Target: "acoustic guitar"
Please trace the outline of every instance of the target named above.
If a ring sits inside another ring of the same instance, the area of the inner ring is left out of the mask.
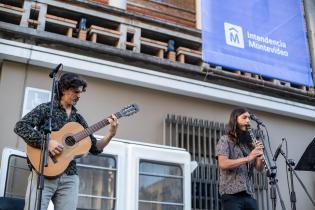
[[[85,129],[84,129],[82,125],[76,122],[70,122],[66,124],[58,131],[51,132],[51,139],[58,141],[58,143],[64,146],[62,153],[54,156],[50,155],[48,159],[48,166],[44,167],[44,171],[43,175],[46,177],[55,177],[63,173],[73,159],[80,157],[85,154],[90,150],[91,144],[91,140],[89,136],[95,132],[109,124],[107,118],[100,121]],[[40,171],[41,153],[41,149],[36,148],[29,145],[27,145],[27,155],[33,168],[39,173]],[[125,107],[118,112],[113,114],[118,118],[129,116],[138,112],[139,108],[137,104],[132,104]]]

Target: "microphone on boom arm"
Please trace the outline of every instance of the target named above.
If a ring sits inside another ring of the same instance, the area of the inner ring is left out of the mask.
[[[261,125],[265,127],[264,123],[263,122],[263,121],[258,118],[257,117],[255,114],[251,113],[250,115],[250,119],[254,121],[259,125]]]
[[[53,69],[52,70],[49,75],[50,78],[54,78],[53,77],[59,70],[62,65],[62,64],[61,62],[58,66]]]
[[[275,152],[273,157],[273,161],[276,161],[279,155],[282,151],[282,146],[284,139],[283,137],[281,143],[279,146],[278,146]]]

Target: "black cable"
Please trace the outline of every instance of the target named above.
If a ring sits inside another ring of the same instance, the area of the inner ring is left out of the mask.
[[[267,136],[268,145],[270,153],[270,154],[274,154],[273,153],[272,149],[270,145],[272,145],[270,143],[270,139],[268,130],[266,126],[263,126],[265,129]]]
[[[272,156],[273,152],[271,146],[270,142],[270,138],[268,130],[266,126],[263,126],[266,132],[267,136],[267,141],[270,154]],[[276,175],[277,173],[277,166],[276,162],[271,159],[273,158],[271,157],[270,163],[268,164],[271,164],[271,161],[273,161],[274,165],[270,165],[268,166],[271,167],[276,166],[274,167],[276,168],[272,169],[270,168],[270,169],[270,173],[273,169],[275,173]]]
[[[288,172],[289,168],[287,164],[285,162],[286,168],[286,170],[287,184],[289,196],[290,197],[291,188],[289,178],[289,173]],[[284,138],[286,151],[286,154],[288,154],[288,146],[286,138]],[[292,206],[291,207],[292,209]]]

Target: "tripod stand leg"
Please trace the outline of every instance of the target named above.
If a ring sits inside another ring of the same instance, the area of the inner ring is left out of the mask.
[[[272,209],[275,210],[276,210],[276,200],[272,200]]]
[[[273,183],[270,188],[270,196],[272,203],[272,209],[275,210],[276,210],[277,197],[276,193],[276,189]]]

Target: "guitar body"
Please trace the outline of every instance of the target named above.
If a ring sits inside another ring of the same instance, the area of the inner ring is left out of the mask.
[[[43,173],[45,177],[55,177],[63,173],[68,166],[71,161],[77,157],[81,156],[85,154],[90,150],[91,146],[91,140],[89,136],[72,145],[73,144],[69,144],[65,141],[67,137],[70,137],[79,132],[85,130],[81,124],[74,122],[70,122],[65,125],[58,131],[51,133],[51,139],[57,141],[64,146],[64,148],[61,154],[51,157],[49,157],[48,166],[44,168],[44,173]],[[27,144],[27,155],[30,161],[32,166],[35,170],[35,171],[40,172],[41,149],[35,148]]]

